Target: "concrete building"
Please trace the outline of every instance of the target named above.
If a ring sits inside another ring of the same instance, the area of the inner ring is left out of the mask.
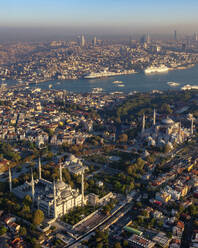
[[[139,248],[151,248],[155,247],[155,243],[142,237],[135,234],[134,234],[128,239],[129,245],[130,247]]]

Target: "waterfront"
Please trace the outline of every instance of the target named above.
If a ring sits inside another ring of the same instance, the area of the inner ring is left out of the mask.
[[[127,75],[123,75],[98,79],[91,79],[65,80],[61,81],[59,80],[51,81],[40,83],[35,86],[34,84],[30,87],[39,87],[43,89],[49,89],[49,85],[52,85],[51,89],[62,90],[64,89],[70,91],[78,93],[84,93],[92,91],[93,88],[103,88],[104,91],[110,93],[110,92],[121,91],[127,93],[133,91],[144,92],[148,92],[154,90],[159,90],[163,91],[168,90],[177,90],[187,84],[194,85],[198,85],[198,65],[191,68],[183,70],[175,70],[171,71],[161,74],[153,74],[145,75],[144,73],[140,73]],[[114,81],[122,81],[125,87],[120,88],[117,84],[113,84]],[[166,83],[173,82],[179,83],[179,85],[175,87],[171,87]],[[9,85],[11,83],[5,82]]]

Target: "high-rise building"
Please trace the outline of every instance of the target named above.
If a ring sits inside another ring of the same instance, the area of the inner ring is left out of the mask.
[[[85,45],[85,38],[83,34],[81,37],[81,47],[84,47]]]
[[[151,39],[150,38],[150,34],[148,32],[146,35],[146,42],[149,43],[150,43]]]
[[[94,47],[97,45],[97,39],[98,38],[94,37],[92,43]]]
[[[175,29],[174,34],[174,40],[177,41],[177,31]]]
[[[146,38],[144,34],[140,39],[140,43],[143,44],[146,42]]]
[[[194,33],[194,40],[197,41],[198,41],[198,34],[196,33]]]
[[[187,48],[187,47],[186,43],[183,43],[182,46],[182,51],[184,51],[185,52]]]

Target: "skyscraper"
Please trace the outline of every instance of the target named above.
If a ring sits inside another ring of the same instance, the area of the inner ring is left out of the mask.
[[[175,29],[174,34],[174,40],[177,41],[177,31]]]
[[[83,34],[81,37],[81,47],[84,47],[85,45],[85,38]]]
[[[92,42],[94,47],[96,46],[97,42],[97,38],[95,37],[94,37]]]
[[[149,43],[150,43],[151,39],[150,41],[150,36],[149,31],[146,35],[146,42]]]
[[[198,34],[196,33],[194,33],[194,40],[197,41],[198,41]]]

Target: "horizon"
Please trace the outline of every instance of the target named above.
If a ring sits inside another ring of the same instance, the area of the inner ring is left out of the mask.
[[[77,0],[70,2],[61,0],[57,1],[53,0],[40,0],[31,1],[19,0],[16,2],[13,0],[9,0],[1,4],[0,29],[0,33],[1,39],[15,39],[19,36],[25,39],[32,38],[32,32],[36,39],[40,37],[47,38],[51,37],[57,38],[63,36],[63,32],[67,36],[74,36],[83,33],[89,35],[128,35],[147,32],[156,34],[171,35],[175,29],[179,33],[188,35],[198,31],[197,27],[198,19],[196,12],[198,8],[198,2],[191,0],[187,2],[177,0],[173,2],[169,0],[163,3],[153,0],[149,2],[145,0],[138,2],[134,2],[127,0],[114,0],[95,2],[88,0],[83,1]]]

